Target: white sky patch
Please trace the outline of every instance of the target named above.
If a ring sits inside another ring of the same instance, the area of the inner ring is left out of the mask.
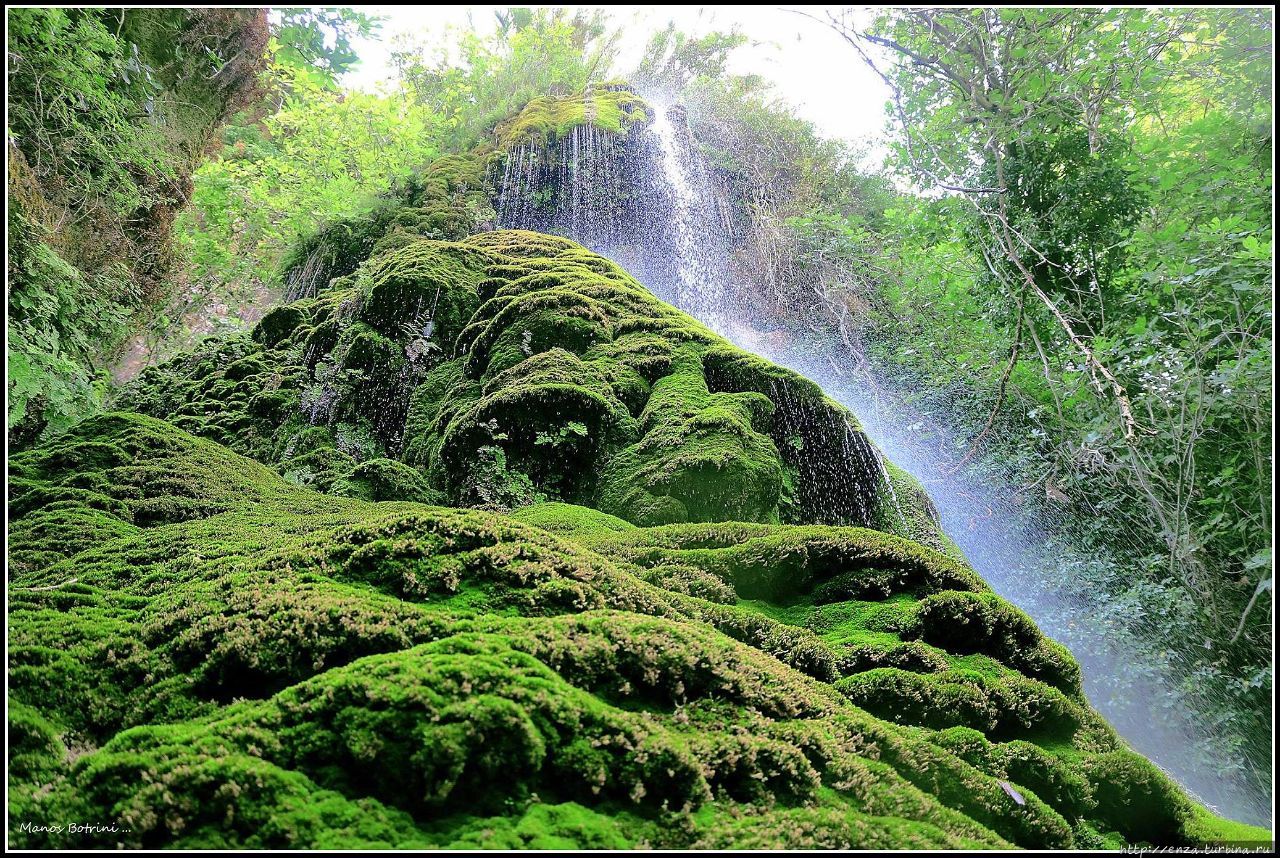
[[[695,35],[737,27],[751,41],[732,54],[728,71],[739,74],[755,73],[773,82],[779,95],[827,136],[880,148],[872,142],[885,128],[885,104],[890,94],[882,81],[862,63],[850,46],[832,29],[795,13],[774,7],[607,6],[613,25],[624,29],[617,71],[624,72],[636,64],[652,34],[674,20],[679,30]],[[402,35],[427,36],[434,42],[445,39],[447,26],[473,26],[482,33],[495,27],[494,13],[504,6],[436,6],[432,7],[358,7],[363,11],[385,17],[378,40],[360,40],[354,45],[362,63],[342,81],[348,88],[373,91],[394,76],[389,53],[395,37]],[[796,7],[823,18],[821,7]]]

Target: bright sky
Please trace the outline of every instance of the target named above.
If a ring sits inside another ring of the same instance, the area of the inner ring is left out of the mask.
[[[736,73],[757,73],[774,82],[779,93],[828,137],[867,141],[882,133],[888,92],[882,81],[863,65],[850,46],[834,31],[798,14],[775,7],[608,6],[614,24],[624,29],[618,70],[624,72],[637,62],[651,34],[673,19],[679,29],[697,36],[714,29],[727,30],[736,25],[751,41],[733,54],[729,70]],[[396,35],[426,33],[439,38],[447,26],[473,23],[484,31],[492,27],[497,6],[436,6],[432,7],[356,7],[385,17],[379,41],[363,41],[355,45],[362,64],[343,81],[352,88],[371,90],[393,75],[388,61],[391,43]],[[797,7],[823,18],[820,7]]]

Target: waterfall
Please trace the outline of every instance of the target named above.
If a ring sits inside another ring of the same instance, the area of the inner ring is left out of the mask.
[[[707,209],[714,199],[704,169],[684,130],[683,112],[670,107],[656,106],[655,117],[650,129],[659,144],[659,167],[670,197],[670,228],[673,234],[677,260],[674,289],[667,290],[675,298],[670,302],[690,313],[721,334],[725,334],[725,278],[729,259]]]
[[[722,228],[713,215],[711,188],[692,144],[664,109],[651,126],[662,156],[654,170],[669,187],[669,230],[673,233],[679,268],[674,289],[668,284],[664,297],[742,347],[808,377],[857,415],[864,429],[891,460],[922,482],[938,509],[945,532],[956,542],[970,563],[999,594],[1027,612],[1048,635],[1067,646],[1082,664],[1087,698],[1135,749],[1147,756],[1204,803],[1230,814],[1269,822],[1268,804],[1238,779],[1214,770],[1196,753],[1195,744],[1213,738],[1181,704],[1177,681],[1164,664],[1144,663],[1118,639],[1109,619],[1099,616],[1095,602],[1071,591],[1068,570],[1073,563],[1095,562],[1095,558],[1073,555],[1052,544],[1053,530],[1006,500],[1014,489],[953,475],[938,446],[954,446],[957,439],[932,437],[933,445],[907,428],[915,422],[896,407],[896,398],[871,395],[883,382],[854,378],[833,360],[828,345],[815,356],[794,343],[770,349],[750,326],[748,302],[727,276],[730,256]],[[875,468],[889,481],[883,463],[876,457]]]
[[[805,375],[857,415],[863,428],[892,461],[921,481],[937,508],[943,529],[994,591],[1029,614],[1045,634],[1067,647],[1081,665],[1086,696],[1129,745],[1152,761],[1199,800],[1224,815],[1257,824],[1271,824],[1270,796],[1259,795],[1243,775],[1215,770],[1195,745],[1214,742],[1213,730],[1184,705],[1172,665],[1146,659],[1117,635],[1116,623],[1104,614],[1097,594],[1072,591],[1072,567],[1108,562],[1105,557],[1076,551],[1063,544],[1052,526],[1016,501],[1018,489],[988,475],[979,480],[954,471],[947,451],[961,448],[944,426],[922,427],[919,415],[903,410],[900,398],[881,380],[850,372],[837,364],[824,343],[772,349],[755,347],[762,357]],[[1215,763],[1241,765],[1241,760],[1215,752]]]
[[[1238,774],[1213,770],[1193,748],[1207,731],[1181,704],[1176,682],[1166,665],[1145,663],[1123,644],[1090,598],[1070,591],[1070,564],[1096,561],[1052,545],[1053,529],[1007,500],[1014,488],[951,473],[939,449],[955,443],[954,437],[923,437],[896,398],[873,395],[880,381],[853,377],[832,354],[829,343],[811,347],[795,343],[764,345],[765,339],[750,326],[749,285],[731,281],[731,238],[708,172],[689,135],[682,107],[657,104],[649,130],[622,144],[590,126],[579,127],[560,144],[556,171],[545,170],[532,146],[521,146],[507,157],[500,191],[500,224],[563,234],[624,265],[653,293],[689,313],[742,348],[807,376],[856,415],[867,433],[889,459],[922,482],[936,505],[945,531],[994,590],[1027,612],[1045,633],[1067,646],[1083,665],[1086,696],[1128,742],[1205,803],[1229,815],[1270,823],[1269,797],[1257,795]],[[848,455],[893,490],[884,462],[876,452],[850,449]],[[856,491],[854,486],[841,486],[828,500]]]
[[[525,140],[510,148],[501,163],[501,173],[491,177],[497,188],[497,220],[503,228],[525,229],[568,236],[599,253],[618,246],[630,236],[629,224],[635,220],[630,209],[632,181],[623,172],[632,159],[627,150],[629,142],[588,123],[575,126],[562,136],[552,141]]]

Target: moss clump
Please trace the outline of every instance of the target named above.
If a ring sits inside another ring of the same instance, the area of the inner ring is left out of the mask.
[[[270,470],[207,440],[195,438],[165,422],[134,414],[106,414],[80,423],[54,446],[37,447],[10,457],[10,508],[15,517],[10,534],[12,568],[18,572],[33,572],[90,547],[155,526],[182,522],[236,509],[247,502],[266,501],[264,485]]]
[[[326,224],[294,245],[283,259],[281,273],[289,301],[321,294],[333,280],[353,273],[364,260],[381,252],[395,249],[418,238],[457,240],[489,225],[495,216],[489,200],[490,193],[485,176],[485,159],[479,155],[445,155],[390,189],[369,212]]]
[[[337,279],[321,296],[295,301],[269,312],[249,336],[206,341],[192,353],[148,369],[117,397],[117,406],[167,418],[183,428],[215,440],[297,476],[300,481],[327,491],[347,474],[316,467],[317,457],[301,460],[318,449],[330,448],[359,461],[400,456],[411,394],[441,362],[478,302],[477,287],[488,253],[460,244],[415,240],[374,255],[352,276]],[[401,499],[424,499],[425,483]]]
[[[636,527],[624,520],[590,508],[557,502],[548,502],[525,507],[512,513],[510,518],[536,526],[555,534],[577,539],[586,540],[596,535],[626,532]]]
[[[932,649],[947,669],[909,676],[982,688],[993,723],[985,733],[931,732],[892,721],[918,708],[915,686],[876,684],[884,668],[839,679],[840,654],[856,643],[883,645],[924,622],[922,606],[938,595],[985,593],[983,585],[955,559],[887,534],[862,529],[730,523],[641,528],[600,512],[555,502],[528,507],[517,520],[489,513],[325,495],[291,483],[273,470],[151,417],[111,414],[13,460],[14,556],[39,559],[14,568],[10,610],[11,810],[28,817],[117,821],[122,832],[10,831],[22,847],[413,848],[502,844],[557,847],[960,846],[1065,848],[1080,843],[1180,843],[1229,828],[1193,805],[1146,762],[1122,750],[1081,700],[964,646]],[[31,524],[50,514],[116,521],[121,530],[109,538],[49,546],[49,530]],[[812,593],[821,582],[852,571],[873,583],[855,599],[816,605]],[[395,482],[417,473],[395,461],[369,459],[337,481]],[[353,461],[323,445],[293,458],[327,472],[348,471]],[[851,685],[880,688],[890,717],[883,721],[859,706]],[[147,517],[156,508],[182,511],[179,517]]]
[[[443,495],[429,486],[419,471],[397,461],[383,458],[370,460],[354,466],[350,472],[334,481],[328,490],[335,494],[370,501],[398,500],[425,503],[440,503],[443,499]]]
[[[646,526],[686,521],[746,520],[762,521],[777,520],[783,473],[776,446],[759,429],[772,416],[773,404],[758,394],[713,394],[708,391],[695,350],[683,347],[672,361],[671,372],[656,383],[640,419],[645,437],[612,459],[601,477],[600,508]]]
[[[1081,726],[1082,717],[1079,706],[1051,687],[1021,678],[991,679],[979,673],[960,671],[926,675],[896,668],[874,668],[839,681],[836,686],[859,706],[887,720],[939,729],[954,726],[969,727],[994,737],[1007,738],[1026,736],[1048,739],[1073,735]]]
[[[693,520],[818,521],[894,527],[879,456],[851,416],[801,377],[753,360],[683,314],[654,299],[616,265],[566,240],[522,231],[500,231],[471,237],[464,244],[489,253],[478,288],[480,304],[456,340],[454,361],[423,379],[405,434],[406,459],[423,470],[452,502],[506,508],[545,498],[590,506],[644,526]]]
[[[1080,683],[1079,668],[1068,652],[1059,645],[1042,638],[1029,617],[992,593],[940,593],[926,598],[920,606],[918,614],[922,636],[928,642],[955,652],[984,652],[1025,673],[1067,691],[1079,690]]]
[[[611,134],[626,135],[632,127],[645,125],[650,119],[649,109],[644,101],[620,84],[595,84],[580,96],[534,98],[518,115],[498,125],[494,135],[497,147],[502,150],[510,150],[523,143],[547,145],[566,135],[573,128],[591,126]]]
[[[1149,761],[1125,748],[1090,758],[1084,767],[1091,786],[1101,821],[1131,841],[1158,842],[1164,832],[1172,829],[1185,830],[1193,817],[1193,806],[1183,793]]]

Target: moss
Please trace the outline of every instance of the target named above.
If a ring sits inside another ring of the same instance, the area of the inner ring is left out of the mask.
[[[511,513],[512,519],[530,524],[559,535],[584,540],[592,536],[633,530],[635,526],[624,520],[593,509],[560,502],[548,502],[525,507]]]
[[[590,125],[612,134],[625,134],[634,126],[642,126],[649,121],[649,109],[645,102],[622,86],[611,84],[595,84],[580,96],[535,98],[517,115],[499,125],[495,133],[496,144],[500,150],[509,150],[523,143],[549,144],[576,127]]]
[[[267,313],[259,322],[252,333],[253,338],[269,346],[274,346],[293,335],[296,330],[307,321],[307,317],[300,307],[286,305],[275,309]]]
[[[1022,792],[1030,792],[1039,797],[1068,819],[1075,820],[1094,814],[1096,806],[1092,787],[1084,774],[1064,760],[1032,743],[1020,740],[992,744],[978,731],[964,727],[955,727],[938,732],[932,739],[934,743],[952,752],[980,770],[999,778],[1006,778]]]
[[[21,785],[25,782],[45,782],[62,767],[66,752],[58,728],[32,707],[21,703],[11,703],[8,708],[7,745],[9,749],[9,776],[11,784]]]
[[[933,647],[950,666],[925,675],[880,667],[837,679],[842,640],[893,648],[935,594],[986,592],[956,559],[872,530],[735,523],[640,528],[597,511],[555,503],[525,508],[519,521],[490,513],[324,495],[290,483],[273,470],[149,417],[110,414],[57,443],[13,457],[13,476],[21,483],[15,525],[54,509],[129,523],[119,534],[14,572],[10,609],[11,809],[28,818],[113,820],[128,832],[10,832],[22,847],[385,848],[497,845],[556,847],[961,846],[1065,848],[1077,843],[1182,842],[1226,829],[1198,810],[1152,766],[1071,726],[1085,721],[1084,703],[992,659],[991,673],[963,672],[953,662],[987,656]],[[987,719],[988,734],[932,733],[894,723],[900,712],[918,712],[925,725],[945,707]],[[813,588],[857,565],[882,599],[812,604]],[[181,520],[137,523],[139,512],[165,500],[192,501]],[[416,474],[389,459],[356,466],[391,482]],[[299,456],[330,472],[351,464],[321,446]],[[15,551],[38,553],[48,534],[15,527]],[[730,583],[781,601],[723,604]],[[999,781],[1015,783],[1025,802],[1016,806]]]
[[[447,829],[449,839],[441,844],[448,848],[508,850],[557,850],[574,849],[611,850],[631,849],[652,838],[653,822],[619,810],[603,813],[574,802],[555,803],[529,802],[519,815],[487,817],[464,816],[457,827]]]
[[[707,369],[749,360],[692,320],[653,299],[615,265],[565,240],[513,230],[475,236],[467,241],[507,260],[491,262],[479,287],[481,305],[457,341],[463,372],[449,391],[432,381],[430,402],[450,401],[413,421],[406,446],[456,503],[475,495],[464,470],[482,448],[501,449],[504,469],[527,476],[538,493],[573,503],[585,503],[640,524],[735,519],[778,521],[791,502],[784,495],[787,474],[794,472],[803,503],[790,518],[868,522],[878,502],[879,459],[850,416],[798,376],[778,370],[751,389],[711,389],[707,379],[724,379]],[[849,499],[849,509],[820,512],[812,500],[820,495]],[[779,447],[778,441],[804,429],[809,445]],[[838,462],[844,470],[830,473],[825,461]],[[790,416],[777,419],[778,402]]]
[[[321,491],[330,492],[337,481],[357,467],[357,461],[349,455],[331,446],[322,446],[296,456],[289,457],[278,464],[276,469],[291,483]]]
[[[772,442],[757,430],[773,408],[763,397],[708,392],[695,354],[685,348],[673,362],[672,372],[656,383],[640,421],[645,431],[643,440],[612,459],[602,475],[599,508],[645,526],[685,521],[745,520],[765,521],[776,520],[783,474]]]
[[[1192,808],[1190,820],[1183,823],[1183,830],[1188,841],[1194,844],[1256,844],[1260,846],[1271,843],[1265,839],[1269,832],[1265,829],[1223,818],[1215,815],[1202,806],[1196,805]]]
[[[270,484],[274,474],[266,467],[236,455],[214,443],[191,436],[162,421],[129,413],[112,413],[83,421],[55,446],[37,448],[12,456],[10,462],[14,506],[24,513],[14,526],[19,537],[10,557],[21,569],[32,572],[110,538],[128,535],[144,528],[203,517],[237,508],[245,502],[279,496],[279,487]]]
[[[335,494],[371,501],[410,501],[422,503],[440,503],[443,499],[443,495],[429,486],[419,471],[397,461],[383,458],[370,460],[357,465],[345,476],[335,481],[330,490]]]
[[[284,257],[281,276],[290,299],[304,298],[322,293],[334,281],[354,272],[364,260],[381,252],[396,250],[421,238],[456,240],[466,237],[494,217],[485,178],[484,158],[478,155],[448,155],[439,158],[403,182],[391,187],[370,212],[326,224],[293,246]]]
[[[728,523],[711,525],[677,525],[599,537],[595,542],[601,549],[644,566],[671,563],[698,564],[732,584],[742,599],[763,598],[779,602],[822,593],[830,582],[838,580],[864,597],[884,599],[899,593],[928,593],[940,590],[986,590],[982,581],[959,562],[900,538],[870,530],[813,526],[779,528],[760,524]]]
[[[666,590],[696,597],[720,604],[736,604],[738,595],[731,586],[715,575],[697,566],[678,564],[661,564],[643,571],[641,578]]]
[[[1097,813],[1102,822],[1125,837],[1127,841],[1164,845],[1179,844],[1191,839],[1188,829],[1193,818],[1193,804],[1153,764],[1131,751],[1122,749],[1090,758],[1084,765],[1097,805]]]
[[[479,270],[486,260],[484,254],[464,246],[411,241],[397,248],[374,256],[362,270],[357,280],[361,293],[359,317],[387,337],[403,336],[406,329],[415,337],[451,343],[468,321],[477,304],[476,286],[479,280]]]
[[[557,348],[535,354],[503,372],[488,376],[479,398],[457,411],[442,432],[434,462],[444,473],[446,487],[457,495],[463,494],[475,453],[484,446],[500,447],[510,468],[528,475],[535,485],[564,499],[580,499],[591,495],[595,473],[609,446],[634,434],[631,417],[608,385],[574,354]]]
[[[1072,736],[1082,723],[1078,707],[1055,689],[1032,680],[1014,678],[994,681],[973,672],[955,671],[926,675],[893,668],[876,668],[841,680],[835,685],[856,704],[886,719],[938,729],[954,726],[969,727],[993,736],[1006,737],[1029,736],[1044,738]]]
[[[773,438],[784,465],[794,473],[795,491],[786,519],[792,523],[815,522],[878,526],[919,539],[925,534],[898,529],[903,522],[889,512],[896,499],[884,489],[887,476],[883,457],[865,435],[850,412],[825,396],[816,384],[788,370],[773,365],[756,356],[723,344],[707,350],[702,357],[707,384],[712,391],[752,392],[766,397],[775,404],[765,431]],[[936,531],[936,515],[929,522]]]
[[[921,633],[928,642],[956,652],[984,652],[1027,674],[1071,692],[1080,690],[1079,667],[1064,648],[1042,638],[1029,617],[992,593],[941,593],[925,598],[918,609]]]

